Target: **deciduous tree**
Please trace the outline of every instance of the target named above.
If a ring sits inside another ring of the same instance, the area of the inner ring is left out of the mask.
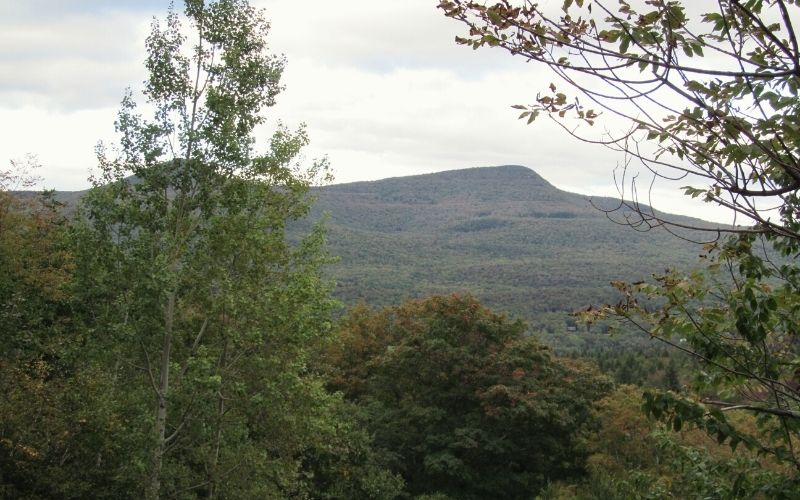
[[[332,347],[327,357],[332,367],[332,386],[363,408],[366,427],[375,435],[375,445],[393,456],[393,470],[402,475],[413,495],[441,494],[443,498],[475,499],[482,498],[529,498],[549,481],[581,475],[586,452],[580,444],[583,434],[593,427],[592,403],[606,392],[609,386],[603,376],[579,363],[556,360],[547,349],[525,334],[525,325],[487,310],[472,297],[456,295],[409,302],[377,312],[357,307],[342,323],[339,342]]]
[[[145,498],[194,496],[244,498],[305,495],[300,469],[303,453],[336,431],[330,407],[334,399],[307,370],[308,346],[327,333],[332,303],[319,269],[325,261],[319,228],[295,245],[286,240],[285,224],[307,213],[307,188],[327,174],[324,160],[304,169],[300,152],[308,141],[303,129],[293,132],[279,126],[265,152],[256,151],[254,133],[265,120],[262,110],[274,104],[284,60],[269,53],[265,38],[269,27],[263,13],[242,0],[186,0],[183,15],[171,10],[164,21],[154,20],[147,45],[144,113],[139,111],[132,91],[126,94],[115,126],[121,137],[118,148],[97,147],[101,171],[82,205],[74,232],[79,302],[91,334],[86,354],[108,370],[117,404],[130,407],[125,425],[147,448],[129,450],[133,473],[138,473]],[[99,449],[98,464],[112,451]]]

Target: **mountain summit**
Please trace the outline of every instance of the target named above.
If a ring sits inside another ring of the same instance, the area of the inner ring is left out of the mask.
[[[358,182],[334,185],[324,188],[331,191],[363,194],[367,193],[383,197],[387,200],[410,197],[421,202],[442,202],[451,201],[455,198],[463,199],[467,198],[489,201],[501,196],[510,201],[539,200],[550,197],[557,197],[561,192],[532,170],[524,166],[510,165],[495,167],[481,167],[402,177],[398,177],[375,181]]]

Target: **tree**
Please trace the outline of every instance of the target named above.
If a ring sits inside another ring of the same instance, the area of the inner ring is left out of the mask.
[[[66,220],[58,211],[58,203],[53,200],[51,191],[37,195],[14,193],[18,190],[32,187],[40,179],[34,174],[39,162],[31,156],[23,160],[11,160],[10,169],[0,173],[0,266],[0,298],[2,305],[0,312],[0,323],[4,340],[3,352],[20,349],[31,351],[36,342],[40,340],[33,332],[41,329],[41,324],[53,320],[47,316],[52,312],[54,304],[63,300],[65,293],[64,288],[70,277],[71,258],[60,245]]]
[[[266,38],[269,26],[262,13],[243,0],[186,0],[183,16],[171,9],[164,21],[154,20],[146,43],[148,76],[143,93],[151,119],[139,113],[131,90],[124,97],[116,125],[121,138],[118,150],[98,146],[101,172],[81,206],[72,237],[76,259],[76,297],[88,336],[84,355],[113,382],[107,394],[128,432],[136,438],[125,470],[113,469],[108,473],[135,477],[145,498],[194,496],[243,498],[304,496],[307,492],[299,471],[304,453],[336,432],[332,406],[335,400],[308,369],[308,348],[327,333],[332,302],[319,268],[326,261],[319,227],[294,246],[285,237],[286,224],[306,214],[308,186],[326,177],[325,161],[304,170],[299,154],[308,141],[303,129],[294,132],[278,127],[265,154],[255,151],[254,129],[265,121],[261,111],[275,103],[284,60],[267,52]],[[102,468],[119,450],[98,445],[96,467]],[[194,45],[186,48],[187,32],[194,36]]]
[[[404,478],[411,495],[444,495],[440,498],[529,498],[549,481],[578,476],[583,470],[585,451],[581,445],[582,436],[593,427],[592,404],[609,390],[609,383],[596,372],[577,362],[554,359],[547,349],[525,334],[525,325],[489,311],[472,297],[455,295],[408,302],[376,312],[357,306],[342,322],[339,341],[331,346],[327,358],[331,366],[331,385],[363,409],[366,428],[375,435],[374,445],[392,456],[392,469]]]
[[[685,429],[678,433],[670,432],[641,412],[642,390],[633,386],[619,385],[615,391],[598,402],[596,411],[602,423],[601,430],[590,436],[588,446],[592,453],[588,461],[589,474],[579,482],[554,483],[541,496],[545,498],[582,499],[606,498],[611,499],[704,498],[794,498],[793,493],[781,468],[753,452],[733,451],[710,440],[702,431]],[[752,425],[752,417],[740,414],[744,425]]]
[[[621,318],[652,337],[692,356],[701,363],[702,369],[695,372],[691,387],[701,396],[652,392],[645,393],[645,408],[652,415],[668,422],[678,431],[686,422],[698,425],[721,442],[728,442],[734,449],[741,444],[774,457],[795,469],[799,466],[796,448],[800,423],[800,395],[798,391],[796,366],[800,357],[796,341],[800,295],[797,262],[791,261],[778,266],[764,257],[753,255],[751,237],[729,241],[719,252],[708,257],[710,263],[705,269],[689,273],[672,272],[654,276],[654,282],[616,283],[625,299],[618,304],[602,307],[587,314],[591,318],[611,315]],[[726,414],[743,410],[757,416],[758,430],[741,430]],[[797,482],[786,481],[787,488],[799,488]],[[645,303],[661,305],[657,308],[645,307]]]
[[[681,385],[676,363],[675,364],[675,359],[671,358],[664,372],[663,377],[663,384],[665,388],[674,392],[680,392],[681,388]]]
[[[728,208],[756,226],[736,229],[721,227],[715,231],[757,232],[799,239],[800,233],[796,224],[800,178],[798,158],[798,88],[800,84],[799,50],[795,27],[797,3],[783,0],[728,0],[714,3],[707,11],[680,1],[659,0],[632,2],[565,0],[561,13],[528,1],[503,0],[489,5],[467,0],[440,0],[439,7],[446,15],[467,25],[470,33],[456,42],[476,48],[486,46],[499,47],[513,54],[547,66],[577,94],[573,98],[553,84],[537,96],[534,104],[517,106],[529,123],[541,115],[548,116],[574,136],[585,141],[601,143],[623,153],[622,166],[640,166],[658,178],[702,183],[684,188],[685,193]],[[640,216],[625,221],[646,228],[670,223],[639,201],[634,174],[629,200],[622,203]],[[592,135],[585,128],[604,121],[611,127],[622,122],[625,129]],[[624,174],[620,192],[625,195]]]
[[[487,6],[475,2],[442,0],[439,4],[448,16],[469,25],[469,35],[456,40],[471,47],[496,46],[551,68],[584,99],[570,98],[554,84],[530,106],[518,106],[529,123],[544,113],[581,140],[597,140],[621,152],[625,169],[634,161],[657,177],[705,183],[682,188],[687,195],[724,206],[754,225],[746,227],[718,227],[712,231],[733,233],[737,236],[708,244],[704,271],[681,273],[674,271],[656,274],[652,282],[614,283],[624,297],[618,304],[588,311],[589,320],[612,315],[628,321],[647,334],[693,356],[704,368],[695,372],[694,389],[705,397],[646,392],[646,410],[677,428],[690,421],[734,448],[741,443],[773,456],[796,471],[800,469],[796,448],[800,426],[800,394],[797,383],[798,352],[797,330],[800,293],[798,195],[800,185],[798,117],[800,77],[799,51],[795,28],[798,4],[782,0],[733,0],[717,2],[713,10],[698,12],[696,6],[674,1],[618,2],[566,0],[560,13],[547,12],[532,3],[503,1]],[[620,134],[591,138],[564,120],[571,117],[588,127],[609,116],[628,124]],[[626,222],[645,228],[673,224],[639,203],[634,184],[632,200],[621,202],[639,216]],[[743,432],[726,414],[743,410],[757,415],[760,432]],[[786,491],[797,494],[797,481],[786,481]]]
[[[56,465],[67,449],[69,430],[63,404],[68,398],[67,392],[75,378],[67,347],[69,343],[65,334],[71,328],[68,316],[69,292],[73,261],[62,240],[67,225],[49,191],[38,195],[18,191],[33,186],[38,180],[35,174],[38,163],[33,156],[20,160],[11,161],[10,169],[0,172],[0,336],[3,340],[0,350],[0,493],[12,499],[22,492],[45,491],[55,483],[49,478],[43,478],[36,473]]]

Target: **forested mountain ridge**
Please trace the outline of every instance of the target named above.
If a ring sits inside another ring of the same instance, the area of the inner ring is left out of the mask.
[[[494,167],[481,167],[372,181],[328,185],[313,190],[315,201],[308,217],[289,231],[306,230],[312,223],[325,219],[329,252],[339,259],[328,269],[336,282],[335,295],[348,304],[362,301],[375,305],[393,304],[408,298],[459,291],[472,293],[492,307],[531,319],[537,313],[548,311],[569,312],[588,305],[617,300],[609,281],[647,279],[655,269],[696,267],[701,247],[657,229],[646,232],[610,220],[602,210],[618,206],[618,199],[588,196],[559,190],[534,171],[524,166],[511,165]],[[77,202],[84,192],[58,192],[55,197],[69,207]],[[681,216],[667,218],[699,227],[710,223]],[[621,212],[612,217],[621,220]]]
[[[541,311],[566,311],[617,298],[608,282],[619,279],[645,279],[654,271],[676,266],[695,267],[700,247],[656,229],[645,233],[611,221],[597,206],[613,208],[619,201],[609,198],[592,198],[559,190],[530,169],[519,165],[463,169],[430,174],[326,186],[315,190],[316,201],[308,221],[320,220],[326,213],[329,251],[341,260],[331,269],[337,282],[336,294],[347,303],[363,300],[375,304],[393,304],[405,298],[467,290],[494,307],[527,317]],[[702,226],[702,221],[675,216],[670,218]]]

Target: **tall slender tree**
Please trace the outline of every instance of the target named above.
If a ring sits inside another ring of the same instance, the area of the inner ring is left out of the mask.
[[[91,336],[86,350],[110,368],[116,397],[130,407],[127,430],[140,436],[146,450],[131,450],[132,471],[141,473],[145,498],[178,497],[190,493],[245,498],[285,496],[298,492],[299,453],[332,430],[326,410],[330,398],[306,369],[306,347],[326,331],[331,302],[320,276],[322,234],[318,229],[294,246],[285,238],[286,223],[307,213],[307,188],[328,174],[324,160],[302,170],[299,154],[308,141],[303,129],[293,132],[279,126],[266,152],[256,152],[254,134],[265,118],[260,112],[275,103],[284,60],[268,52],[265,38],[269,28],[263,13],[242,0],[186,0],[183,15],[171,9],[164,21],[154,20],[146,43],[148,76],[143,93],[150,119],[139,112],[131,90],[124,97],[116,125],[121,138],[118,148],[97,147],[101,171],[83,205],[74,237],[79,286],[77,292]],[[98,450],[98,465],[108,450]]]

